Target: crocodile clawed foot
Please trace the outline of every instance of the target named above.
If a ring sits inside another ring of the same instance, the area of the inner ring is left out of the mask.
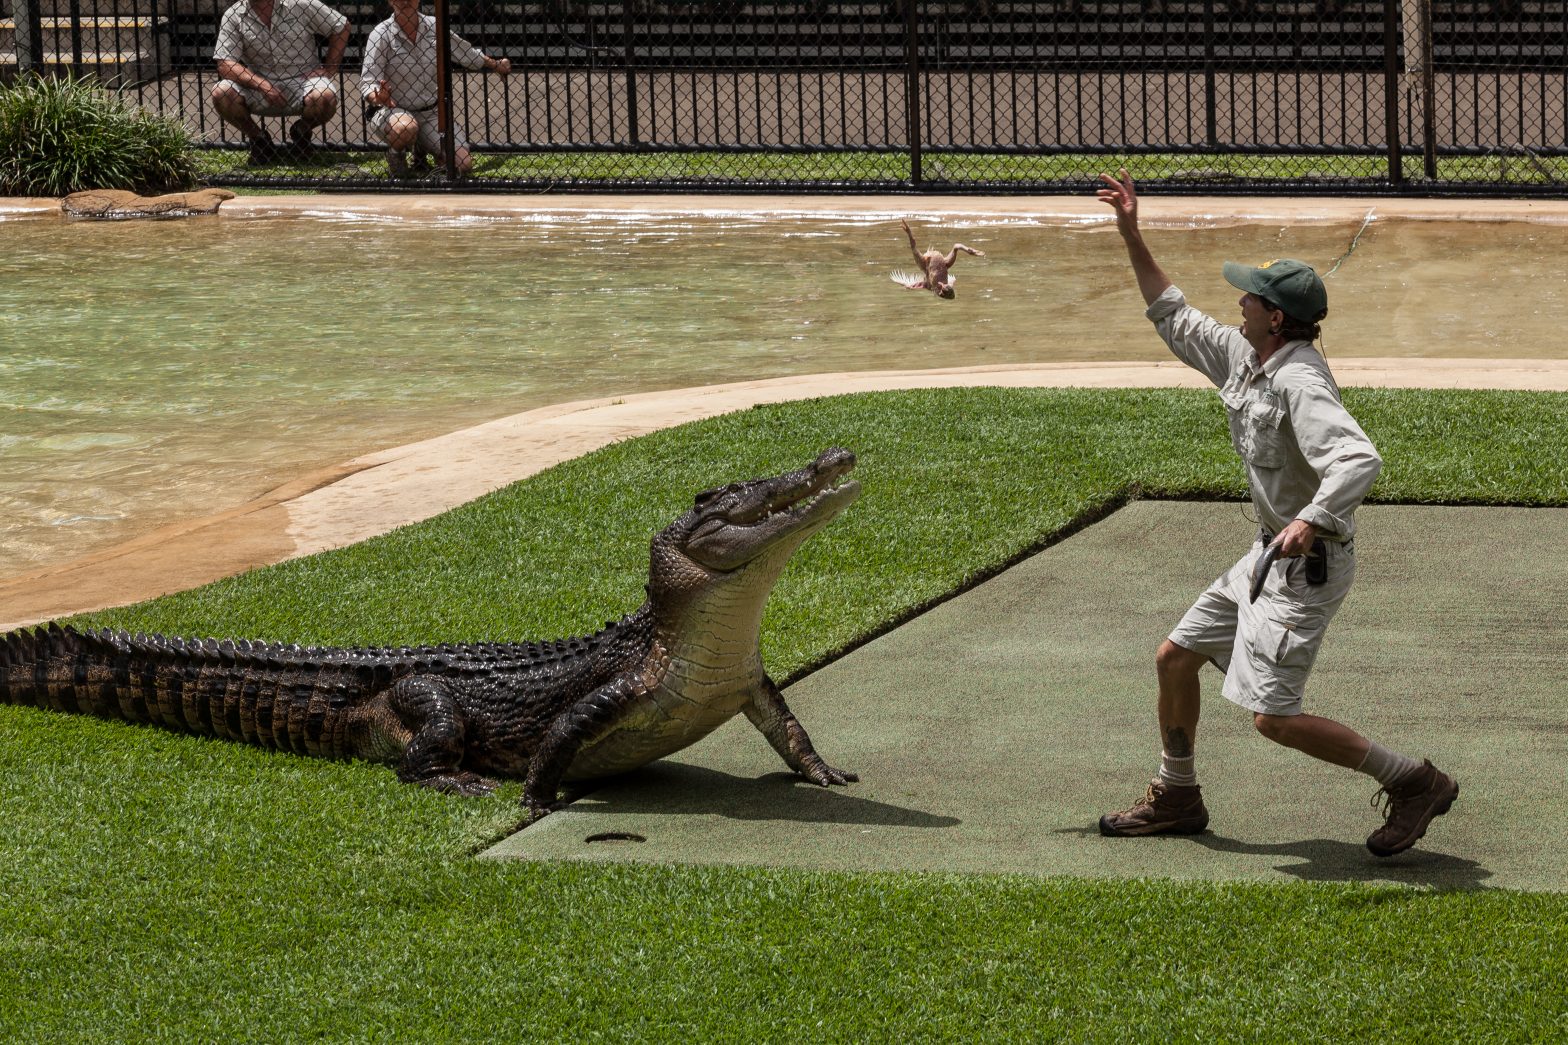
[[[524,818],[522,826],[526,827],[537,822],[551,813],[563,808],[565,803],[558,802],[546,803],[539,802],[525,798],[523,802]]]
[[[459,770],[452,772],[429,777],[417,781],[423,786],[446,793],[472,797],[479,797],[492,793],[498,785],[496,781],[473,772]]]
[[[800,769],[801,773],[812,782],[824,787],[835,785],[843,785],[858,781],[858,773],[836,768],[817,758]]]

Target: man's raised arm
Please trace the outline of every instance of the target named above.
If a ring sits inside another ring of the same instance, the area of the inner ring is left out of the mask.
[[[342,28],[329,38],[327,54],[320,71],[323,76],[334,77],[338,75],[342,60],[351,31],[351,25],[346,21]]]
[[[1152,256],[1139,231],[1137,216],[1137,197],[1132,179],[1123,167],[1117,179],[1102,173],[1099,178],[1106,184],[1097,191],[1097,197],[1115,210],[1117,226],[1126,246],[1139,288],[1146,305],[1152,305],[1172,283]]]

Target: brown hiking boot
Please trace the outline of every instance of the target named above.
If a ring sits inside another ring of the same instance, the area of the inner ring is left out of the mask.
[[[1197,785],[1185,786],[1169,785],[1157,778],[1150,782],[1144,798],[1128,809],[1104,815],[1098,820],[1101,835],[1116,837],[1168,834],[1198,834],[1206,828],[1209,818],[1201,798],[1201,788]]]
[[[1454,779],[1436,769],[1429,760],[1424,760],[1421,768],[1411,774],[1406,781],[1391,788],[1382,788],[1373,796],[1372,805],[1377,808],[1381,797],[1385,824],[1366,839],[1366,846],[1375,856],[1388,857],[1407,850],[1424,835],[1431,820],[1446,813],[1458,795],[1458,784]]]

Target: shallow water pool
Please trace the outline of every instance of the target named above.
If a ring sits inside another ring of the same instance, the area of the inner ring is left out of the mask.
[[[896,220],[552,219],[428,222],[205,219],[151,223],[0,222],[0,517],[4,522],[0,577],[76,557],[172,520],[228,509],[310,469],[540,405],[607,395],[803,373],[1077,360],[1159,360],[1165,351],[1145,322],[1120,242],[1105,225],[951,223],[918,227],[922,247],[966,242],[989,256],[960,259],[955,302],[895,287],[886,274],[911,262]],[[1149,229],[1155,254],[1200,307],[1233,319],[1237,294],[1218,277],[1219,261],[1299,256],[1331,275],[1326,347],[1337,356],[1554,357],[1568,356],[1556,329],[1568,282],[1568,229],[1510,224],[1374,223],[1370,225]]]

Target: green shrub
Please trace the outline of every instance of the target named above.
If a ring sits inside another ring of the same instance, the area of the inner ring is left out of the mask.
[[[139,192],[166,192],[190,187],[196,181],[188,134],[179,123],[134,108],[90,79],[27,77],[0,91],[0,195],[62,196],[86,189],[127,189]]]

